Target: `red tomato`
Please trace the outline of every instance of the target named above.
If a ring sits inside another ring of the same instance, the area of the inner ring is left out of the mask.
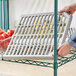
[[[4,33],[4,31],[0,29],[0,35]]]
[[[7,31],[7,33],[10,37],[11,36],[14,34],[14,30],[11,29]]]
[[[4,36],[0,35],[0,40],[3,40],[4,38]]]
[[[5,38],[8,38],[10,36],[6,33],[4,33],[1,35]]]

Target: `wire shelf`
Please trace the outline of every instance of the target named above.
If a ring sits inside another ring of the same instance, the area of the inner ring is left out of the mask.
[[[12,62],[24,64],[28,64],[33,65],[40,66],[44,67],[53,68],[53,60],[47,61],[48,62],[41,60],[42,61],[38,60],[40,61],[36,60],[38,61],[32,60],[24,60],[26,59],[20,60],[7,60],[1,59],[4,61]],[[58,67],[59,67],[75,59],[76,59],[76,50],[71,50],[71,51],[68,55],[64,57],[58,58]]]

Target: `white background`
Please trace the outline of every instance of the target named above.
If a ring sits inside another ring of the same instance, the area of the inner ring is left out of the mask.
[[[36,13],[49,12],[53,12],[54,8],[54,0],[10,0],[9,4],[10,8],[9,7],[10,11],[10,26],[12,26],[16,25],[17,22],[22,14]],[[76,0],[58,0],[58,10],[63,9],[61,8],[65,8],[64,7],[76,2]],[[76,12],[73,17],[73,21],[72,22],[71,27],[75,27],[76,25]]]

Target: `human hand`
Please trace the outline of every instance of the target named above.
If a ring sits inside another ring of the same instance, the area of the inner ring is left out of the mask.
[[[63,43],[57,50],[58,54],[58,57],[62,57],[66,55],[71,51],[69,50],[73,47],[67,42]]]
[[[76,3],[74,4],[73,4],[69,6],[64,7],[63,9],[58,12],[60,13],[67,12],[69,14],[73,14],[76,10]]]

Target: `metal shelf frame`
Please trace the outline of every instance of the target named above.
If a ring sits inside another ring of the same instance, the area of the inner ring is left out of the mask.
[[[0,27],[2,30],[2,0],[0,0]]]
[[[9,0],[0,0],[0,29],[6,30],[5,31],[6,33],[9,28]]]
[[[52,62],[45,62],[47,61],[43,62],[45,61],[40,61],[26,60],[7,60],[1,59],[4,61],[12,62],[19,63],[27,64],[40,66],[45,67],[53,68],[54,70],[54,75],[52,76],[57,76],[57,71],[58,67],[59,67],[75,59],[76,59],[76,51],[72,50],[71,51],[68,56],[68,57],[57,58],[57,14],[58,10],[57,12],[58,6],[58,0],[54,0],[54,58]],[[3,1],[4,5],[4,28],[6,32],[8,28],[9,30],[9,0],[5,0],[0,0],[0,28],[3,29],[2,18],[2,1]],[[49,60],[51,61],[51,59]]]
[[[58,66],[57,59],[57,20],[58,8],[58,0],[54,0],[54,63],[53,64],[54,74],[52,75],[57,76],[57,70]]]

